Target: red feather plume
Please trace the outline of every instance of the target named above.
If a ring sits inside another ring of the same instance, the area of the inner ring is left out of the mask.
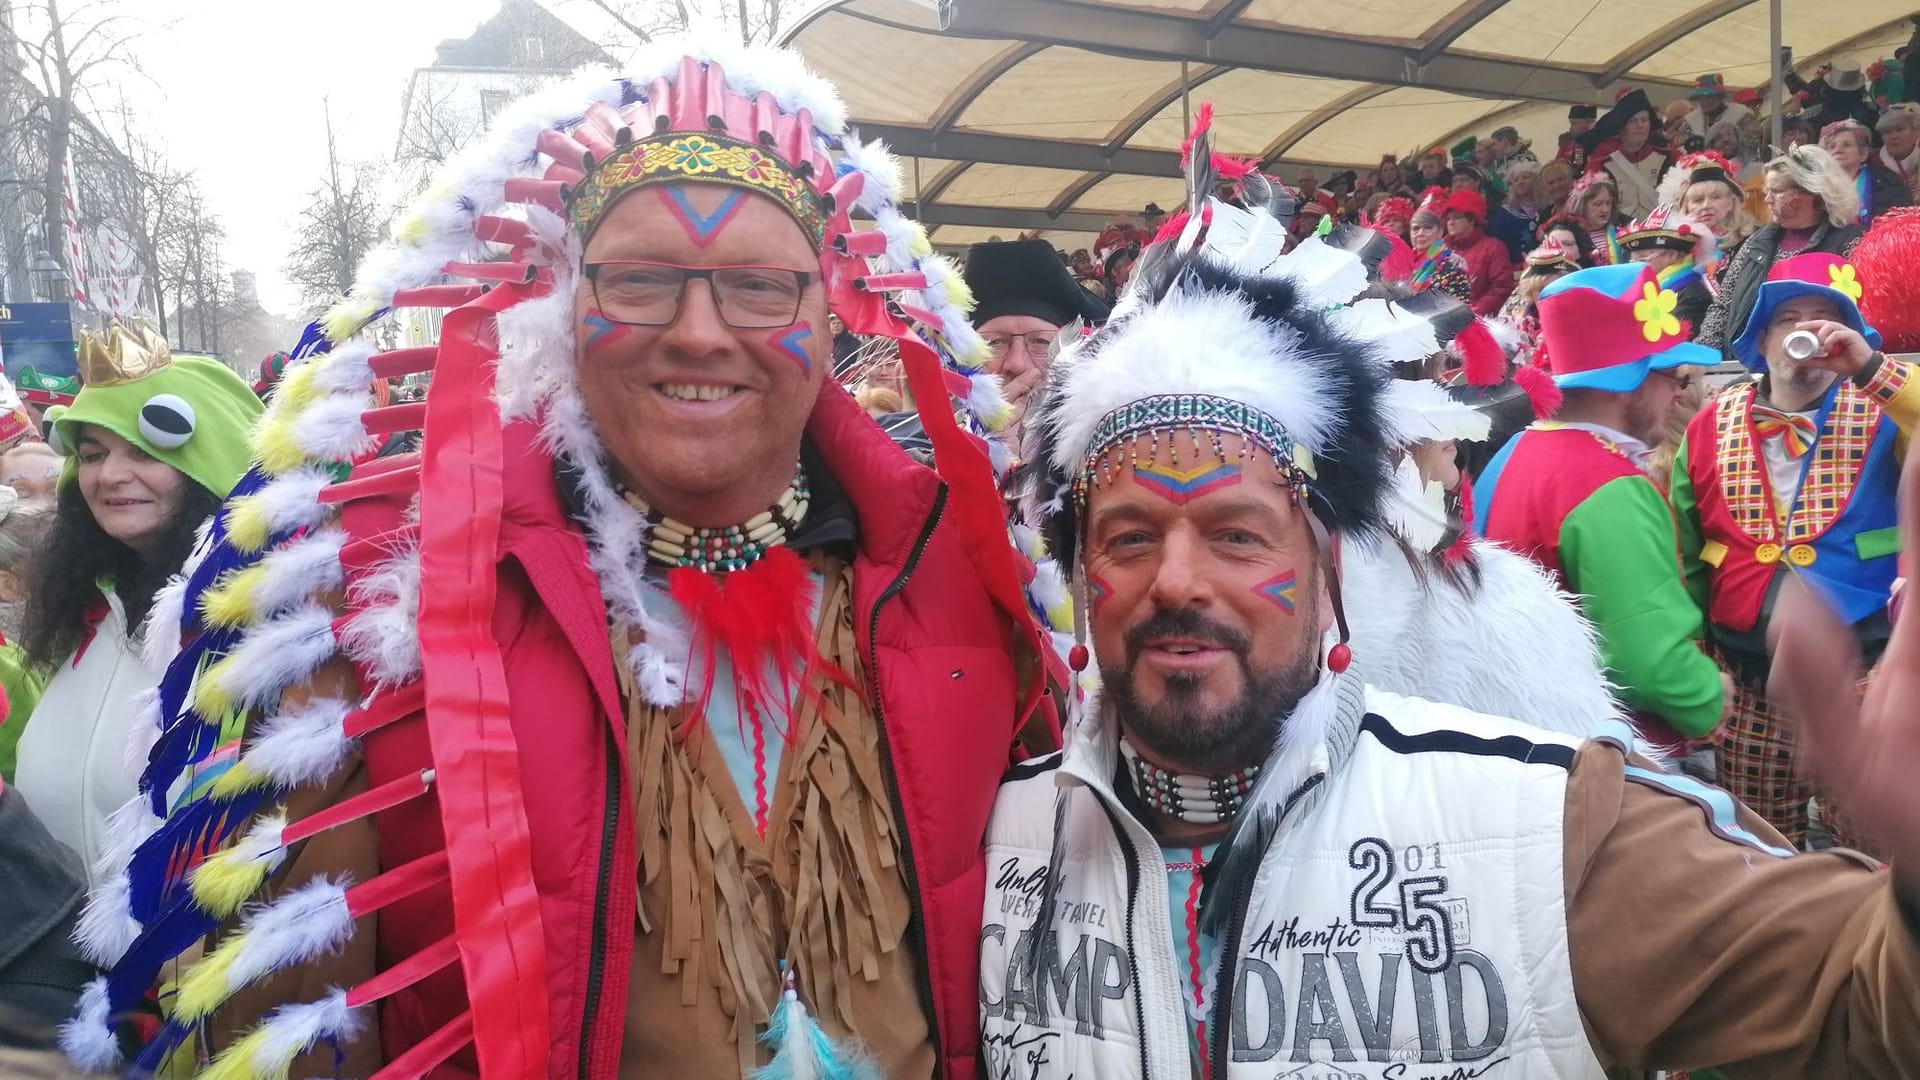
[[[1481,320],[1475,319],[1454,337],[1453,342],[1459,349],[1467,384],[1480,387],[1496,386],[1506,379],[1506,353]]]
[[[1911,281],[1915,268],[1920,267],[1920,206],[1891,209],[1875,220],[1850,257],[1863,291],[1858,301],[1864,321],[1882,334],[1886,353],[1920,351],[1920,288]]]
[[[1536,419],[1546,419],[1556,414],[1563,401],[1563,395],[1546,368],[1535,365],[1522,365],[1514,372],[1514,380],[1527,394]]]
[[[1202,134],[1209,130],[1213,119],[1214,107],[1212,101],[1203,101],[1196,111],[1193,128],[1182,145],[1180,158],[1183,168],[1190,163],[1193,146]]]
[[[668,592],[686,615],[704,678],[698,709],[691,710],[676,734],[683,738],[700,719],[711,696],[720,649],[731,662],[743,719],[752,708],[763,716],[792,715],[796,703],[784,694],[785,689],[799,685],[801,697],[818,700],[819,693],[808,676],[821,671],[838,681],[849,681],[847,676],[817,652],[812,615],[816,585],[805,562],[788,547],[772,547],[763,558],[744,570],[715,575],[686,567],[668,573]],[[790,723],[783,736],[790,741],[798,734]],[[769,665],[778,685],[768,686]]]

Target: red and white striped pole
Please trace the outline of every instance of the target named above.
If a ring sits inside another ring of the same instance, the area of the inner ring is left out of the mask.
[[[87,284],[82,236],[78,227],[77,194],[71,148],[69,147],[62,161],[63,187],[63,213],[69,260],[69,271],[75,303],[84,308],[90,306],[86,289]]]

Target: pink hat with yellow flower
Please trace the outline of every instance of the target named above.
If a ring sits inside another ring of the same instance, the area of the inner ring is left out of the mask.
[[[1626,394],[1638,389],[1651,371],[1666,371],[1685,366],[1711,366],[1719,360],[1714,350],[1688,342],[1692,329],[1675,314],[1679,295],[1659,284],[1657,274],[1646,264],[1628,263],[1583,269],[1560,278],[1543,289],[1539,303],[1542,345],[1556,384],[1564,389],[1593,389]]]
[[[1843,257],[1824,253],[1810,253],[1786,259],[1775,264],[1758,290],[1752,310],[1742,331],[1731,347],[1732,354],[1750,371],[1765,372],[1768,366],[1760,347],[1775,308],[1792,299],[1812,294],[1832,301],[1838,310],[1838,321],[1859,332],[1872,348],[1881,348],[1880,334],[1866,323],[1856,304],[1864,291],[1855,266]]]

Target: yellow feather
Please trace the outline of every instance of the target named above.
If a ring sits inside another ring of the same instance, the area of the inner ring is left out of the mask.
[[[234,547],[243,553],[254,553],[264,547],[270,537],[270,526],[264,505],[257,496],[243,496],[230,503],[227,521],[227,535]]]
[[[195,682],[192,692],[194,710],[204,717],[225,717],[236,709],[237,703],[225,687],[225,677],[235,660],[228,658],[215,663],[203,671]]]
[[[285,372],[274,394],[274,412],[283,411],[290,415],[304,409],[317,395],[313,385],[322,360],[315,359],[298,365]]]
[[[915,258],[924,259],[932,256],[934,250],[926,231],[924,227],[917,222],[909,221],[908,226],[909,231],[908,250]]]
[[[284,417],[269,417],[264,419],[254,433],[253,441],[257,459],[270,475],[281,475],[299,466],[306,459],[292,434],[291,415]]]
[[[270,777],[250,768],[244,760],[234,762],[228,769],[220,774],[209,788],[209,795],[218,798],[229,798],[253,789],[264,786],[270,782]]]
[[[980,370],[989,358],[989,353],[983,339],[975,347],[964,354],[955,353],[955,360],[961,367],[970,372]]]
[[[193,871],[190,881],[191,890],[198,905],[202,910],[218,919],[231,918],[260,889],[273,866],[273,859],[260,857],[251,846],[244,848],[228,848],[214,854]]]
[[[1069,600],[1050,607],[1047,611],[1047,615],[1050,627],[1057,632],[1069,633],[1074,630],[1073,606]]]
[[[399,225],[395,233],[395,239],[406,245],[416,247],[420,246],[426,236],[427,228],[425,220],[416,216]]]
[[[228,572],[219,579],[215,586],[203,594],[200,605],[202,615],[210,625],[221,627],[233,627],[252,622],[258,615],[255,604],[255,597],[266,576],[266,567],[257,565]]]
[[[202,1019],[224,1004],[234,988],[230,986],[229,974],[245,936],[237,934],[228,937],[217,949],[187,971],[178,984],[177,992],[171,999],[173,1020],[188,1023]]]
[[[971,311],[975,305],[975,298],[971,289],[957,271],[946,278],[946,291],[949,301],[955,306],[964,311]]]
[[[195,1080],[286,1080],[291,1064],[291,1059],[266,1062],[267,1068],[260,1068],[255,1056],[268,1044],[268,1032],[263,1028],[257,1028],[219,1053],[199,1075]]]
[[[1011,422],[1013,414],[1013,408],[1011,404],[1003,401],[998,408],[981,417],[982,424],[989,432],[996,433],[1004,429]]]

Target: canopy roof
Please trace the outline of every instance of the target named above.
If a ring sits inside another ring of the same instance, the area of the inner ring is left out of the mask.
[[[864,135],[882,137],[906,160],[908,193],[943,245],[1038,229],[1062,244],[1088,239],[1111,219],[1155,202],[1171,207],[1181,196],[1177,160],[1190,106],[1215,102],[1215,149],[1259,158],[1279,175],[1377,167],[1381,157],[1513,125],[1551,154],[1570,103],[1608,104],[1622,87],[1644,87],[1658,106],[1686,95],[1696,75],[1721,71],[1730,87],[1762,86],[1769,78],[1769,4],[1757,0],[827,0],[796,21],[786,37],[816,71],[838,85]],[[1901,8],[1889,3],[1819,3],[1784,3],[1784,35],[1801,69],[1842,55],[1865,64],[1891,54],[1912,32]]]

